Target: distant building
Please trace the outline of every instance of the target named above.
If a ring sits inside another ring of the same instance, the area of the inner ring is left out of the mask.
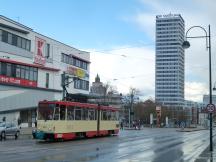
[[[155,67],[156,65],[155,72],[155,98],[157,103],[160,103],[166,106],[173,107],[184,107],[184,58],[185,60],[184,53],[184,49],[182,48],[182,44],[184,40],[185,28],[184,21],[180,14],[169,14],[167,15],[157,15],[156,18],[156,62]]]
[[[90,86],[90,91],[91,95],[100,96],[101,96],[101,97],[105,95],[106,91],[106,89],[103,84],[104,83],[100,82],[100,78],[98,74],[97,75],[95,79],[95,82],[93,82],[91,88]]]
[[[112,89],[112,85],[102,83],[98,74],[97,75],[95,78],[95,82],[93,82],[91,87],[90,88],[90,96],[95,99],[90,99],[88,100],[95,103],[106,104],[113,106],[117,108],[121,108],[122,106],[122,95],[117,92],[116,90]]]
[[[112,106],[119,109],[119,119],[122,120],[125,118],[124,115],[124,109],[122,101],[122,95],[117,91],[113,89],[112,85],[106,84],[100,81],[100,78],[98,74],[97,75],[95,78],[95,81],[93,82],[91,87],[90,88],[90,93],[91,99],[88,100],[89,102],[99,104],[107,105]]]
[[[206,107],[210,102],[209,101],[209,95],[203,95],[203,103]],[[212,103],[216,105],[216,95],[212,95]]]

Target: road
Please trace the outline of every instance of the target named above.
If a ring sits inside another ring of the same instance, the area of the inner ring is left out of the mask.
[[[54,142],[50,143],[46,142],[40,142],[30,139],[20,139],[18,140],[10,139],[0,142],[0,161],[3,162],[72,162],[88,162],[92,161],[97,162],[165,162],[182,162],[187,161],[205,162],[209,161],[209,157],[198,157],[206,148],[209,144],[209,131],[207,130],[188,132],[177,132],[176,129],[160,128],[145,128],[142,130],[124,130],[120,132],[119,136],[108,137],[78,140],[62,142]]]

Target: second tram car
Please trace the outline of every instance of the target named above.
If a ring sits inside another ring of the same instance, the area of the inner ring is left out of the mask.
[[[103,136],[115,134],[118,134],[119,130],[118,109],[109,106],[105,106],[94,104],[84,103],[65,101],[42,101],[38,103],[37,118],[37,129],[33,132],[33,136],[35,139],[50,140],[66,140],[73,139],[79,137],[90,137]]]

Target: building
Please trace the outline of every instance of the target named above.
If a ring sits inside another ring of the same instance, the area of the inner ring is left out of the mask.
[[[105,84],[104,83],[100,81],[100,78],[98,74],[97,75],[95,78],[95,82],[93,82],[91,87],[90,90],[90,96],[95,98],[90,100],[95,103],[106,104],[113,106],[117,108],[121,108],[122,106],[122,95],[110,84],[109,83]]]
[[[124,108],[122,100],[122,94],[117,91],[111,84],[107,83],[104,84],[104,83],[100,81],[100,78],[98,74],[97,75],[95,78],[95,81],[93,82],[91,87],[90,88],[90,93],[91,99],[88,100],[89,102],[99,104],[107,105],[112,106],[119,109],[119,120],[123,120],[124,118]]]
[[[155,72],[155,98],[157,103],[160,103],[166,106],[173,107],[184,107],[184,51],[182,47],[182,42],[183,44],[184,38],[185,28],[184,21],[180,14],[169,14],[167,15],[160,15],[156,16],[156,62],[155,67],[156,65]]]
[[[209,95],[203,95],[203,103],[205,107],[210,103],[209,100]],[[216,95],[212,95],[212,103],[216,105]]]
[[[91,88],[90,87],[90,92],[92,95],[104,97],[102,96],[106,95],[106,88],[100,80],[100,78],[98,74],[97,75],[95,78],[95,82],[93,82]]]
[[[0,104],[0,122],[4,116],[7,121],[21,122],[23,126],[33,126],[36,119],[36,110],[38,102],[42,100],[62,100],[62,90],[61,81],[63,72],[72,78],[76,77],[80,78],[75,80],[67,87],[68,95],[77,94],[89,94],[89,76],[90,54],[89,52],[82,51],[43,35],[36,32],[32,29],[24,25],[3,16],[0,16]]]

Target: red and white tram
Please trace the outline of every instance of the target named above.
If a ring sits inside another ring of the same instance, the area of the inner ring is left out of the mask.
[[[56,139],[64,140],[73,139],[79,137],[89,137],[102,136],[114,134],[118,134],[119,130],[118,109],[109,106],[105,106],[94,104],[84,103],[65,101],[41,101],[39,103],[37,112],[38,114],[37,119],[38,117],[37,124],[37,130],[33,132],[33,136],[37,139],[48,140],[58,140]]]

